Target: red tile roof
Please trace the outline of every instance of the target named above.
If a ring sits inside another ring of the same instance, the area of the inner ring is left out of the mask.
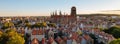
[[[59,43],[57,44],[61,44],[65,42],[63,40],[65,39],[62,39],[59,37],[55,40]]]
[[[41,44],[45,44],[46,40],[45,38],[42,38],[41,42],[43,43]]]
[[[42,35],[43,33],[44,32],[40,29],[38,30],[33,29],[35,30],[32,30],[32,35]]]
[[[89,35],[86,34],[83,36],[85,40],[90,40],[91,39]]]
[[[32,30],[32,35],[37,35],[37,30]]]
[[[39,44],[39,40],[36,38],[34,38],[31,43],[32,44]]]
[[[38,35],[42,35],[43,33],[44,32],[40,29],[39,31],[38,29]]]
[[[48,43],[51,44],[52,44],[54,40],[51,36],[48,40]]]

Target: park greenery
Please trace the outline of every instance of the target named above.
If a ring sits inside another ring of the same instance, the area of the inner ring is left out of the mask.
[[[120,26],[114,26],[108,29],[104,29],[103,31],[114,36],[116,39],[110,42],[109,44],[120,44]]]
[[[116,39],[110,42],[109,44],[120,44],[120,38],[118,39]]]
[[[40,23],[38,22],[32,25],[28,22],[29,23],[25,23],[25,27],[31,27],[29,28],[39,27],[46,27],[47,26],[54,27],[57,26],[53,23],[50,23],[48,24],[45,22]]]
[[[22,37],[22,35],[18,33],[13,29],[10,29],[4,32],[0,31],[0,44],[24,44],[25,42],[24,37]]]
[[[47,25],[45,22],[41,23],[38,22],[32,25],[30,23],[26,23],[25,26],[28,27],[34,28],[35,27],[46,27]]]
[[[105,32],[109,34],[111,34],[116,38],[120,38],[120,26],[114,26],[108,29],[102,30]]]
[[[55,27],[55,24],[54,23],[50,23],[48,24],[45,22],[39,23],[41,22],[37,22],[34,24],[29,23],[31,22],[25,21],[24,26],[27,27],[31,28],[38,27],[44,27],[48,26]],[[18,21],[18,23],[8,22],[3,23],[2,29],[7,29],[15,26],[19,26],[22,22],[23,21]]]

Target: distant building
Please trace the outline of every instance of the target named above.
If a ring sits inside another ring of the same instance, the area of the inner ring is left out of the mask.
[[[53,12],[53,14],[51,14],[52,21],[51,19],[51,21],[55,23],[62,23],[60,24],[72,22],[76,21],[76,7],[72,7],[71,10],[71,14],[69,15],[64,13],[63,15],[60,10],[59,14],[58,16],[57,11]]]

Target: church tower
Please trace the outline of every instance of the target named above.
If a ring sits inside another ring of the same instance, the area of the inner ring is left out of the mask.
[[[74,5],[71,9],[71,16],[76,16],[76,7]]]

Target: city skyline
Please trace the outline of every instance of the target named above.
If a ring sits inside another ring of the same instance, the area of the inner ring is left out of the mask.
[[[119,11],[115,12],[112,11],[116,10],[120,10],[120,5],[119,7],[120,3],[119,3],[120,1],[118,0],[113,1],[115,0],[0,0],[0,7],[1,5],[0,10],[0,16],[50,16],[50,13],[55,11],[57,10],[58,12],[61,11],[64,13],[64,12],[68,14],[70,14],[70,10],[72,6],[75,6],[77,9],[77,14],[81,14],[96,13],[102,13],[104,12],[107,13],[105,12],[109,13],[107,12],[114,13],[119,13]]]

